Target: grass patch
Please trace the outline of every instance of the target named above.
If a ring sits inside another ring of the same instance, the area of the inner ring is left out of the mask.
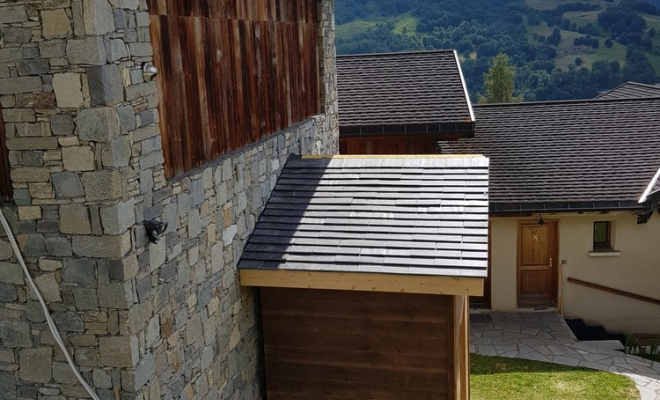
[[[380,24],[394,23],[391,32],[397,34],[402,34],[405,27],[409,36],[415,35],[418,22],[416,18],[409,13],[405,13],[395,17],[371,17],[364,19],[355,20],[348,23],[336,26],[336,39],[349,39],[359,34],[364,33]]]
[[[484,356],[472,354],[470,370],[470,388],[472,400],[542,400],[550,399],[557,400],[639,400],[640,396],[633,382],[626,377],[607,372],[527,360]]]
[[[565,4],[575,2],[575,0],[525,0],[525,3],[531,8],[541,10],[548,10],[553,9],[562,4]],[[585,1],[582,1],[591,4],[598,4],[602,3],[602,0],[589,0]]]

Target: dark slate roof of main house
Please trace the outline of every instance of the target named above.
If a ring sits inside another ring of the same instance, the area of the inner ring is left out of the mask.
[[[238,267],[242,269],[255,269],[330,272],[351,272],[464,277],[485,277],[487,272],[488,198],[488,159],[480,156],[452,157],[427,156],[365,157],[356,158],[315,158],[289,159],[246,247]]]
[[[627,82],[619,86],[596,97],[596,99],[616,99],[639,98],[660,97],[660,86],[651,85],[633,82]]]
[[[466,89],[457,56],[454,50],[404,53],[346,55],[337,57],[339,124],[341,134],[388,134],[458,132],[472,132],[474,119],[470,102]]]
[[[648,99],[596,100],[489,105],[475,106],[477,124],[474,138],[441,143],[441,153],[478,153],[490,157],[490,213],[524,212],[610,210],[618,209],[647,210],[657,205],[658,198],[642,198],[650,185],[656,184],[655,178],[660,165],[660,98]]]

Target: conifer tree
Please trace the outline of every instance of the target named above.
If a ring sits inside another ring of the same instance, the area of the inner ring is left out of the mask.
[[[478,95],[478,102],[483,104],[490,103],[509,103],[522,101],[522,96],[514,97],[514,86],[515,68],[509,65],[509,59],[507,55],[500,53],[493,60],[488,72],[484,74],[484,82],[485,96]]]

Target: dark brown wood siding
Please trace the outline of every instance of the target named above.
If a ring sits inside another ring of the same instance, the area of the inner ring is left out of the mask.
[[[154,52],[154,63],[160,72],[158,77],[160,125],[163,141],[167,177],[171,177],[192,169],[231,151],[252,143],[318,113],[320,109],[320,85],[317,40],[318,30],[316,0],[147,0],[151,17],[151,35]]]
[[[419,400],[454,399],[453,329],[452,318],[454,305],[451,296],[367,292],[269,288],[261,288],[267,390],[269,400],[326,399],[363,400],[367,399],[390,400],[412,399]]]
[[[370,154],[377,155],[400,154],[436,154],[436,150],[435,143],[430,135],[420,135],[418,136],[382,136],[356,137],[340,138],[340,150],[341,154],[352,155],[359,155]]]
[[[8,157],[8,151],[6,147],[6,135],[5,126],[2,113],[2,109],[0,107],[0,201],[9,200],[12,196],[12,185],[10,177],[10,169]]]

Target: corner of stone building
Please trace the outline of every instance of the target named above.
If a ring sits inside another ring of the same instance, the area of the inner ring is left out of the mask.
[[[113,399],[118,389],[122,399],[260,399],[263,395],[256,290],[241,287],[236,264],[290,154],[335,154],[338,150],[338,134],[333,0],[320,0],[319,56],[323,113],[170,181],[165,181],[155,83],[142,80],[141,64],[152,60],[148,14],[144,0],[72,0],[0,2],[0,102],[6,126],[15,204],[4,207],[27,262],[78,367],[102,399]],[[0,392],[15,398],[47,397],[56,400],[87,397],[58,350],[5,238],[0,233]],[[169,225],[158,244],[148,243],[142,221],[158,217]]]

